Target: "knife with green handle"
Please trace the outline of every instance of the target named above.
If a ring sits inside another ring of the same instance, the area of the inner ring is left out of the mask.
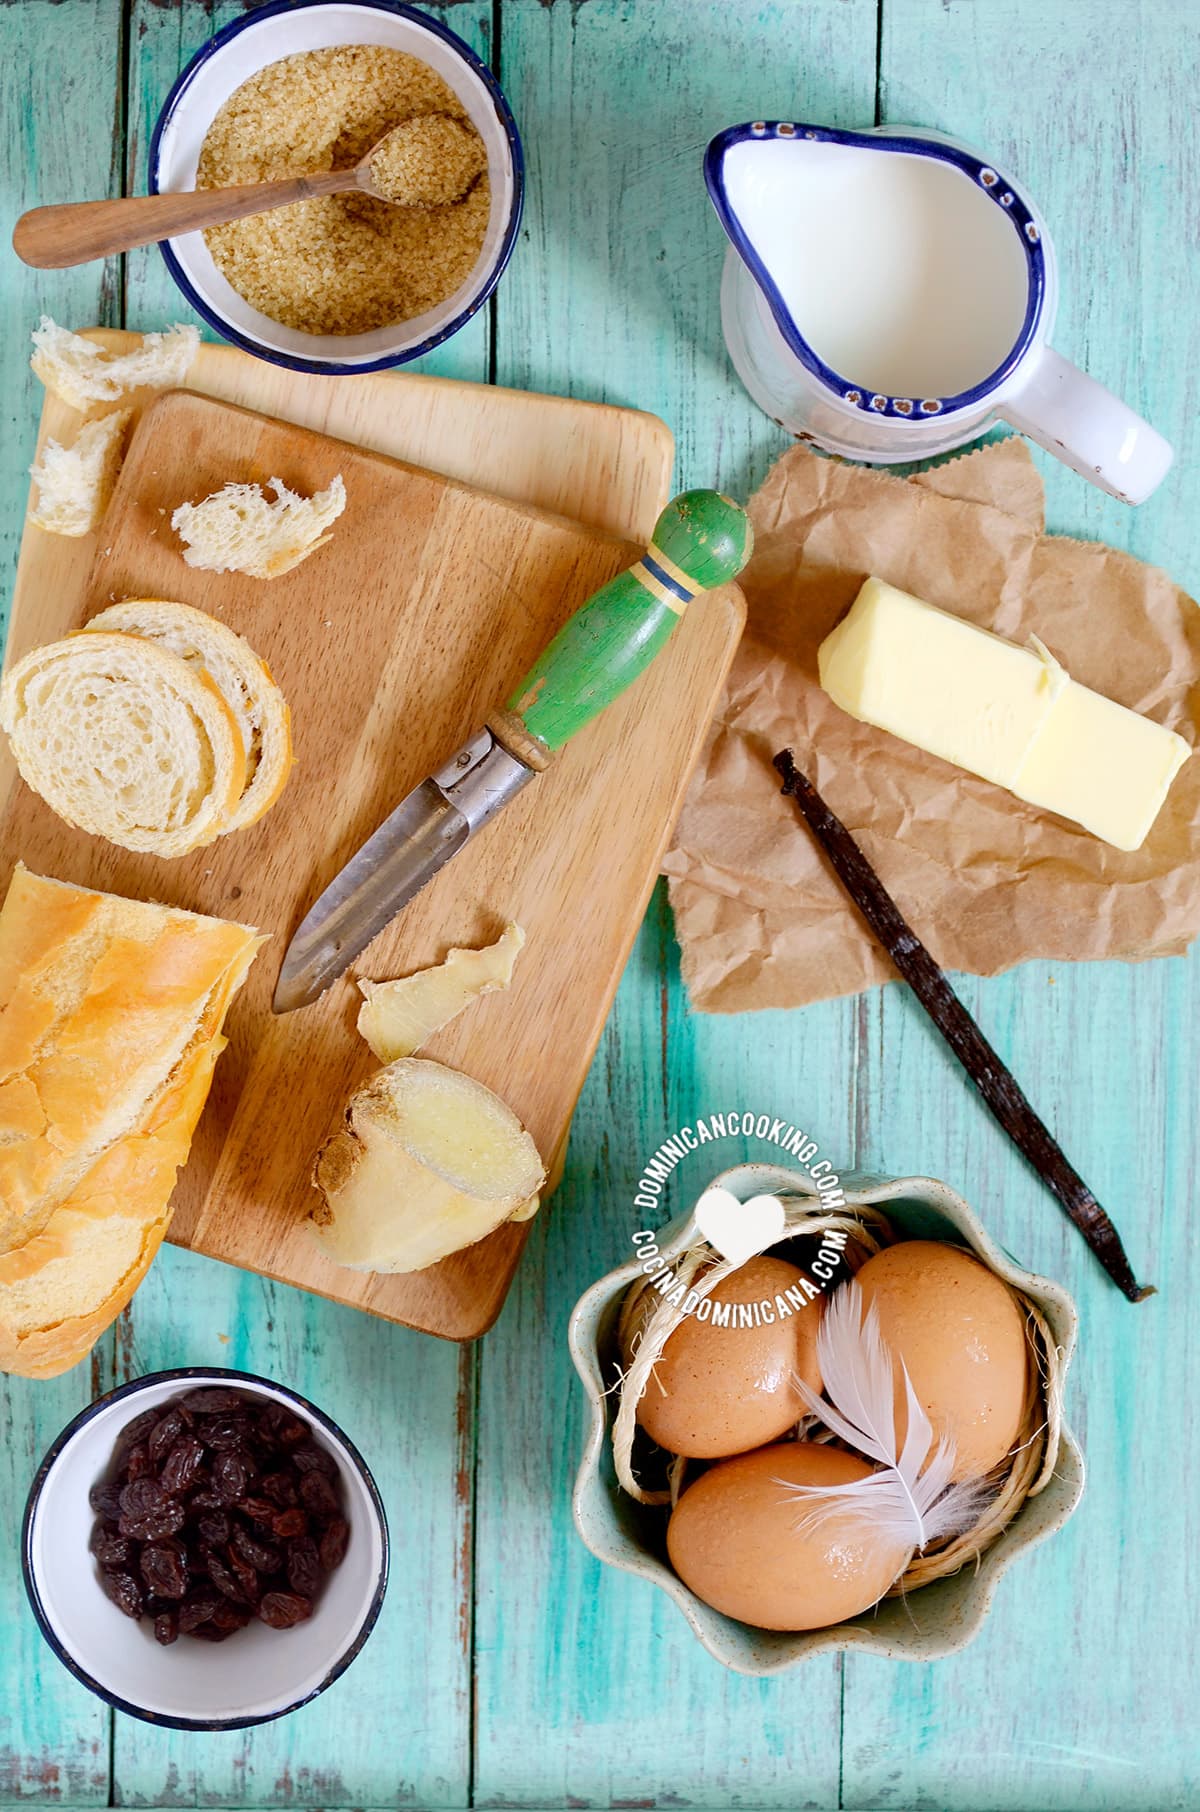
[[[285,954],[274,996],[274,1012],[283,1013],[313,1002],[480,827],[545,767],[564,743],[632,684],[664,646],[691,599],[736,577],[750,556],[753,535],[745,511],[729,498],[711,490],[695,490],[676,497],[658,519],[650,546],[635,564],[600,588],[564,625],[508,699],[467,743],[405,798],[321,894],[296,931]]]

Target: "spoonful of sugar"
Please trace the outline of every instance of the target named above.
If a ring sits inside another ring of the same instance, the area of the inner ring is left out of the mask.
[[[392,129],[352,167],[232,187],[39,207],[24,214],[15,225],[12,242],[18,257],[37,268],[65,268],[309,199],[357,191],[394,205],[425,209],[459,202],[486,168],[486,149],[478,133],[466,122],[440,112],[415,116]]]

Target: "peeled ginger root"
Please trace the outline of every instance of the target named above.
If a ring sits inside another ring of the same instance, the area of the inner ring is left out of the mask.
[[[404,1274],[420,1270],[486,1237],[505,1221],[528,1219],[536,1210],[546,1172],[532,1139],[508,1106],[485,1086],[455,1070],[428,1060],[402,1057],[375,1074],[350,1098],[344,1127],[320,1149],[312,1177],[323,1199],[310,1218],[314,1237],[327,1258],[352,1270]]]
[[[357,1029],[381,1063],[389,1063],[415,1053],[436,1032],[479,995],[509,987],[516,958],[526,940],[521,927],[510,922],[499,939],[482,949],[452,948],[442,963],[384,984],[361,979],[358,984],[365,1001],[358,1014]]]

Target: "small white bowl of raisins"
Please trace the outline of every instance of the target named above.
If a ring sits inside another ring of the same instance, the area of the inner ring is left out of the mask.
[[[117,1389],[88,1408],[63,1431],[38,1469],[27,1506],[22,1541],[24,1577],[33,1612],[51,1648],[81,1682],[118,1709],[154,1723],[195,1730],[237,1729],[283,1716],[325,1691],[353,1661],[375,1626],[388,1581],[388,1532],[383,1506],[370,1470],[343,1432],[317,1408],[282,1385],[247,1374],[212,1368],[157,1373]]]

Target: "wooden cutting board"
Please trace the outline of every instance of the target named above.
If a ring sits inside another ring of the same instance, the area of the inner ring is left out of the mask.
[[[273,933],[229,1019],[230,1042],[179,1190],[172,1238],[181,1244],[454,1339],[483,1333],[500,1309],[528,1229],[512,1227],[420,1275],[385,1278],[348,1273],[320,1257],[305,1230],[311,1158],[374,1061],[353,1030],[359,994],[348,978],[303,1012],[275,1018],[269,1005],[285,943],[309,904],[394,804],[478,726],[565,618],[641,549],[598,531],[201,397],[175,392],[148,406],[133,439],[84,593],[65,623],[52,595],[30,600],[20,622],[25,645],[78,625],[114,597],[174,597],[230,622],[268,661],[291,705],[298,766],[281,800],[260,824],[175,863],[131,855],[68,828],[18,781],[9,789],[0,835],[2,857],[65,879],[238,918]],[[697,601],[654,666],[445,869],[360,960],[357,972],[379,979],[435,962],[451,944],[479,943],[516,918],[529,937],[511,991],[483,998],[428,1044],[428,1054],[468,1071],[509,1100],[557,1174],[576,1101],[742,627],[743,601],[733,586]],[[308,494],[342,472],[349,500],[331,543],[293,572],[270,583],[188,569],[168,524],[172,509],[229,481],[275,477]]]

